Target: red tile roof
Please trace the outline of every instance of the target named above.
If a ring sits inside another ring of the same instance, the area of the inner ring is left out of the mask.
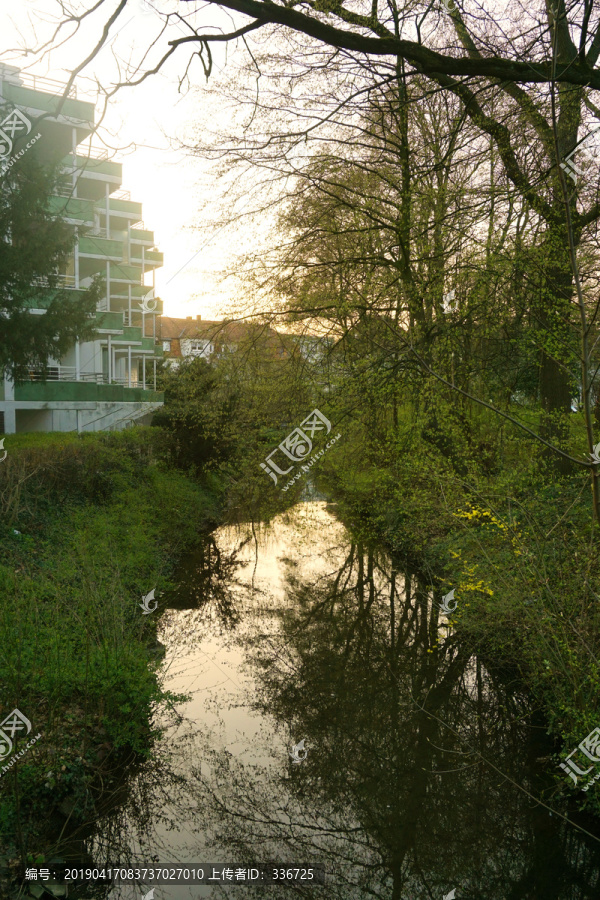
[[[159,320],[160,324],[160,340],[205,339],[217,344],[239,344],[260,338],[271,343],[282,343],[286,336],[278,333],[268,325],[238,320],[228,320],[216,321],[196,319],[183,319],[161,316]]]

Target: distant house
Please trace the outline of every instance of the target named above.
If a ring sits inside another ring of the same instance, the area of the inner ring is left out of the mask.
[[[165,360],[175,368],[182,360],[192,358],[202,358],[211,361],[230,353],[257,345],[276,358],[283,358],[290,355],[292,349],[289,336],[280,334],[269,326],[238,320],[228,320],[218,321],[202,320],[200,316],[183,319],[161,316],[160,321],[160,337]]]
[[[184,319],[162,316],[159,321],[159,333],[165,360],[175,367],[182,359],[190,357],[202,357],[209,360],[214,351],[214,345],[208,340],[197,336],[198,325],[202,322],[200,317],[188,317]]]

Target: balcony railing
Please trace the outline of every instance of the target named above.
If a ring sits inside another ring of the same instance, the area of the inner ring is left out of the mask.
[[[131,196],[129,191],[121,189],[111,193],[110,196],[113,199],[124,200],[131,201]]]
[[[106,160],[110,157],[107,150],[92,146],[93,147],[88,147],[80,148],[85,152],[79,153],[79,147],[78,150],[78,155],[82,156],[86,156],[87,158],[99,160]]]
[[[56,274],[54,277],[56,278],[60,287],[65,288],[76,288],[76,279],[74,275],[64,274]],[[50,286],[49,279],[45,276],[38,276],[32,279],[32,283],[37,286],[48,287]]]
[[[57,184],[54,190],[54,195],[66,198],[73,198],[75,189],[71,183],[67,184],[66,182],[62,184]]]
[[[66,83],[45,77],[34,75],[20,71],[15,71],[13,67],[0,66],[0,80],[9,83],[19,86],[30,87],[41,92],[50,92],[63,95]],[[77,98],[77,90],[75,85],[71,85],[67,96],[73,98]]]
[[[46,378],[44,379],[42,370],[30,370],[29,375],[30,381],[39,382],[43,381],[50,382],[56,382],[109,384],[107,373],[81,371],[78,379],[75,366],[58,366],[49,366],[46,374]],[[137,377],[137,372],[132,371],[131,384],[128,377],[114,376],[109,383],[122,386],[140,387],[141,385]]]
[[[72,382],[81,381],[96,383],[104,383],[105,376],[101,373],[97,373],[81,372],[78,380],[75,366],[67,366],[59,365],[57,366],[49,366],[46,373],[46,381]],[[37,369],[29,371],[29,377],[31,381],[43,381],[44,377],[41,369]]]

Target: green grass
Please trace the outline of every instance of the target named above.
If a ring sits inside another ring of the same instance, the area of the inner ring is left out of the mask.
[[[0,544],[0,718],[17,706],[33,723],[34,734],[42,732],[42,739],[0,779],[0,842],[24,855],[36,847],[55,809],[67,799],[74,804],[71,821],[78,824],[94,816],[94,782],[102,761],[150,753],[154,734],[153,715],[158,705],[173,699],[159,687],[151,650],[155,642],[155,621],[138,607],[143,595],[156,587],[159,598],[182,551],[196,542],[198,533],[218,519],[220,506],[215,483],[205,486],[164,465],[164,436],[156,429],[133,429],[124,433],[80,437],[71,435],[19,435],[7,448],[10,454],[0,472],[0,503],[2,507]]]

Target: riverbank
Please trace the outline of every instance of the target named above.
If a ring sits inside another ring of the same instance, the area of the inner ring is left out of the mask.
[[[24,862],[45,853],[43,835],[50,824],[61,818],[66,833],[93,821],[102,791],[123,760],[148,755],[156,734],[152,718],[159,704],[172,703],[174,698],[160,690],[153,661],[158,655],[153,613],[144,614],[141,599],[155,590],[157,603],[181,554],[198,539],[198,533],[215,525],[220,519],[223,493],[216,476],[195,481],[171,467],[165,436],[159,429],[132,429],[126,432],[82,436],[53,434],[15,436],[4,441],[8,455],[0,468],[0,591],[0,720],[16,709],[32,724],[30,736],[42,735],[0,779],[0,868],[18,857]],[[15,732],[15,753],[20,751],[27,741],[25,725]],[[5,765],[13,755],[10,751],[0,762]]]
[[[360,426],[346,428],[343,446],[324,461],[321,477],[339,503],[340,516],[367,540],[381,539],[406,565],[427,573],[438,588],[439,601],[450,591],[448,624],[484,659],[514,675],[515,690],[525,687],[555,740],[556,755],[543,764],[556,774],[555,794],[571,793],[577,807],[600,816],[600,802],[595,791],[584,792],[585,778],[575,785],[557,766],[598,724],[597,701],[600,678],[600,564],[590,525],[589,484],[586,473],[558,479],[543,472],[536,446],[504,435],[502,448],[488,440],[486,455],[480,447],[446,454],[416,435],[416,430],[409,425],[396,431],[393,440],[376,442],[360,432]]]

